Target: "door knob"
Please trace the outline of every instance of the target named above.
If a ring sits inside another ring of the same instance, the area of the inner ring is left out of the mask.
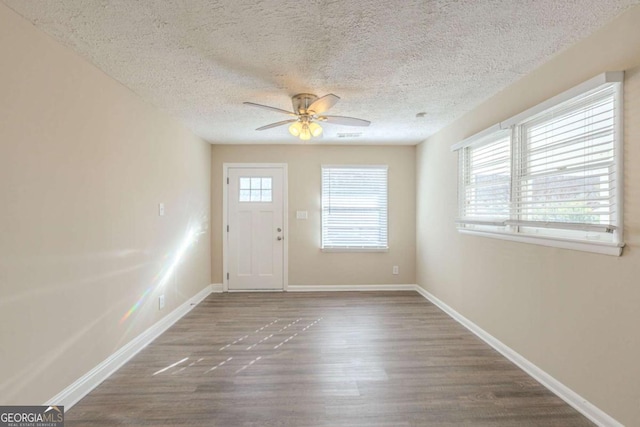
[[[279,241],[283,240],[283,237],[282,236],[278,236],[277,239]]]

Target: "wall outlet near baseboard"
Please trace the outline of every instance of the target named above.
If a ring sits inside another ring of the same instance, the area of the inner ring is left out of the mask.
[[[164,294],[159,296],[159,310],[162,310],[165,306],[165,296]]]
[[[399,266],[393,266],[392,273],[394,275],[398,275],[399,273]]]

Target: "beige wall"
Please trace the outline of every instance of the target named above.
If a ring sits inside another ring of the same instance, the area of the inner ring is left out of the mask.
[[[583,41],[484,103],[419,146],[417,154],[417,216],[418,220],[417,279],[420,285],[579,394],[624,424],[637,426],[640,419],[640,308],[640,24],[640,7],[636,7],[591,37]],[[452,144],[602,72],[626,69],[625,94],[625,221],[627,246],[621,258],[458,234],[455,227],[456,207],[457,157],[449,150]]]
[[[223,271],[222,260],[222,191],[223,163],[288,163],[289,200],[289,285],[407,284],[415,283],[415,146],[350,146],[284,145],[259,146],[251,145],[215,145],[212,150],[212,231],[212,283],[221,283]],[[320,250],[321,164],[388,164],[389,206],[389,251],[385,253],[324,253]],[[296,220],[295,210],[307,210],[309,215],[308,220]],[[399,265],[400,275],[392,275],[392,265]]]
[[[0,4],[0,214],[0,404],[42,404],[168,313],[210,283],[210,237],[208,232],[210,197],[210,147],[173,120],[141,101],[137,96]],[[190,227],[205,227],[197,242],[190,245],[173,271],[168,271]],[[125,320],[120,320],[148,289],[138,308]],[[165,293],[167,307],[159,312],[157,302],[159,293]],[[166,203],[166,216],[158,217],[158,202]]]

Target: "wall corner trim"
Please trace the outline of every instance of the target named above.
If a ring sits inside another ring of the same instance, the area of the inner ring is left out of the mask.
[[[47,401],[43,405],[63,405],[67,411],[143,349],[190,311],[216,289],[223,287],[220,283],[215,285],[208,285],[203,289],[153,325],[112,354],[95,367]]]
[[[501,354],[541,384],[597,425],[603,427],[624,427],[622,424],[563,384],[534,364],[465,317],[438,298],[417,284],[414,289],[424,297]]]

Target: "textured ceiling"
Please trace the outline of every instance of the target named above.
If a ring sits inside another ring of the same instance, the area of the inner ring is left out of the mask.
[[[476,105],[539,66],[556,53],[588,35],[639,0],[365,0],[353,1],[319,0],[311,1],[287,0],[143,0],[0,0],[153,104],[183,121],[194,132],[212,143],[294,143],[301,142],[288,134],[286,126],[258,132],[254,128],[288,118],[284,115],[243,105],[245,100],[291,110],[290,96],[299,92],[334,93],[342,98],[329,114],[352,116],[372,121],[368,129],[324,124],[325,134],[314,142],[417,144]],[[338,133],[363,132],[359,137],[338,137]],[[420,112],[428,113],[422,119],[415,116]]]

